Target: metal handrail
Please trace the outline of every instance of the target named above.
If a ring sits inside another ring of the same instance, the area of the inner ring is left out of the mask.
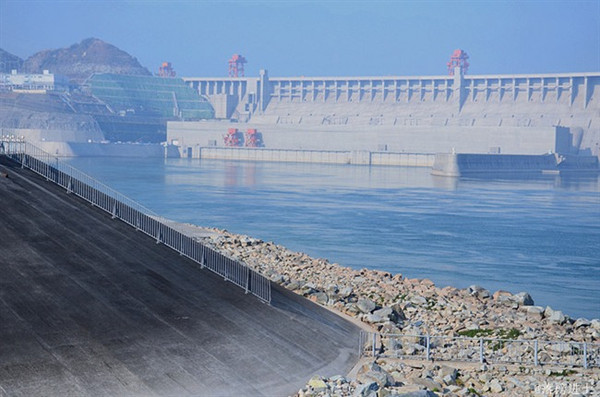
[[[519,339],[416,334],[383,334],[374,332],[370,333],[362,331],[359,346],[359,355],[364,356],[404,358],[443,361],[459,361],[487,363],[509,363],[525,365],[564,365],[587,368],[600,368],[600,343],[530,339]]]
[[[62,161],[19,137],[1,135],[0,140],[0,155],[6,155],[19,163],[22,168],[27,168],[66,189],[67,193],[74,194],[112,215],[113,219],[118,219],[156,239],[156,243],[161,243],[171,248],[183,256],[187,257],[206,268],[244,289],[246,293],[250,293],[269,304],[271,300],[271,287],[270,280],[242,263],[231,259],[169,226],[161,221],[161,217],[149,209],[103,183]]]

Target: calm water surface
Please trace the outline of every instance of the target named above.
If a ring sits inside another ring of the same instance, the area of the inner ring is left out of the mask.
[[[160,214],[173,220],[221,228],[284,245],[288,248],[355,268],[368,267],[402,274],[407,277],[430,278],[439,286],[451,285],[462,288],[475,283],[491,290],[528,291],[538,305],[549,305],[574,317],[600,318],[600,177],[542,177],[531,179],[457,179],[430,176],[429,169],[340,165],[262,163],[176,159],[73,158],[69,162]]]

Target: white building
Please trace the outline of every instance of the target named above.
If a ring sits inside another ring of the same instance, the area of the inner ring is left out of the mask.
[[[21,73],[17,73],[17,70],[12,70],[10,74],[4,73],[0,73],[0,91],[7,91],[33,93],[45,93],[48,91],[64,91],[68,89],[68,80],[65,76],[52,74],[48,70],[44,70],[42,74]]]

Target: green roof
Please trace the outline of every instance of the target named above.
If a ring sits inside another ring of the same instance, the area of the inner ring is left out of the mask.
[[[87,82],[92,94],[108,105],[114,112],[133,112],[138,115],[149,115],[169,118],[188,119],[209,119],[214,117],[214,111],[210,103],[203,98],[180,78],[167,78],[148,76],[136,76],[112,74],[94,74]]]

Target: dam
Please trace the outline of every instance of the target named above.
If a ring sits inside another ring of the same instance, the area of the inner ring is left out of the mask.
[[[0,266],[3,275],[0,287],[0,395],[20,396],[41,395],[250,395],[257,396],[288,395],[298,390],[316,372],[329,376],[348,372],[357,360],[358,327],[296,294],[269,283],[266,295],[255,288],[264,284],[259,277],[229,263],[234,272],[209,269],[214,252],[203,256],[199,264],[185,248],[185,236],[176,233],[165,224],[157,229],[156,236],[148,235],[145,224],[157,225],[154,215],[139,223],[127,221],[129,215],[136,214],[133,203],[120,196],[110,196],[99,190],[100,184],[83,183],[75,172],[67,173],[58,159],[31,148],[23,150],[24,142],[2,142],[0,153]],[[245,289],[239,284],[249,273],[252,277]]]
[[[515,75],[467,75],[458,66],[451,76],[304,77],[269,77],[267,70],[261,70],[259,77],[184,78],[185,82],[211,103],[215,111],[215,120],[168,122],[167,141],[178,146],[183,157],[203,158],[236,158],[226,151],[216,156],[214,148],[227,146],[223,138],[230,128],[242,134],[252,129],[261,132],[265,149],[345,151],[350,153],[366,151],[372,154],[393,153],[398,159],[386,163],[403,165],[402,154],[419,154],[452,153],[535,155],[551,153],[598,157],[600,145],[600,72]],[[418,163],[426,166],[433,166],[433,158]],[[239,159],[248,159],[254,154],[239,155]],[[246,147],[243,137],[237,146]],[[262,148],[244,148],[245,152]]]

